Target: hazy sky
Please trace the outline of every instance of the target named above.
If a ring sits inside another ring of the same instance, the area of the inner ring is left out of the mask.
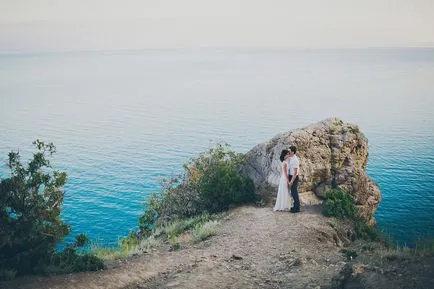
[[[173,47],[199,47],[206,46],[229,47],[350,47],[395,46],[425,46],[434,47],[434,0],[224,0],[0,0],[0,51],[17,50],[72,50],[131,49]]]

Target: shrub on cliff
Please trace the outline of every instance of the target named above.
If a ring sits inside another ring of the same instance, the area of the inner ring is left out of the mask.
[[[184,167],[190,180],[196,188],[200,199],[205,209],[210,212],[216,212],[226,210],[232,205],[236,205],[255,200],[253,181],[240,172],[240,166],[244,163],[245,159],[243,154],[230,151],[228,145],[218,144],[207,152],[201,154]]]
[[[70,231],[69,226],[60,219],[64,196],[63,187],[67,180],[67,173],[53,169],[50,159],[55,152],[55,146],[51,143],[45,143],[38,140],[33,143],[36,147],[36,151],[26,167],[21,161],[20,152],[9,152],[8,166],[10,171],[9,177],[0,181],[0,272],[9,272],[7,276],[46,272],[45,268],[51,265],[54,258],[62,261],[63,265],[67,261],[74,263],[75,268],[93,268],[93,264],[82,266],[83,257],[78,257],[75,250],[86,243],[86,238],[80,234],[75,244],[68,246],[65,252],[57,253],[55,247]],[[86,257],[86,264],[95,263],[97,268],[101,268],[101,264],[91,257]],[[0,279],[7,277],[0,275]]]
[[[232,152],[227,144],[218,144],[206,152],[200,154],[184,165],[184,173],[181,177],[163,181],[161,192],[152,195],[149,199],[147,208],[139,221],[139,225],[141,232],[147,234],[151,232],[157,220],[163,223],[179,218],[187,218],[205,212],[213,213],[225,210],[232,206],[254,201],[256,197],[254,190],[253,181],[239,171],[245,159],[243,154]]]
[[[357,217],[357,209],[352,198],[348,193],[338,187],[337,189],[332,189],[327,192],[325,196],[326,200],[326,204],[324,210],[324,216],[335,217],[339,219],[346,219],[355,220]]]
[[[324,210],[323,212],[325,216],[331,217],[335,217],[342,220],[348,220],[354,223],[354,232],[356,237],[359,238],[375,241],[379,239],[379,233],[376,228],[367,224],[360,216],[357,208],[351,196],[345,191],[339,188],[335,188],[328,191],[325,196],[326,200]]]

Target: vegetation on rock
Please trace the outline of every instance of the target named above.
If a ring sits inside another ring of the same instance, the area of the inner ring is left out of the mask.
[[[367,224],[365,220],[359,215],[357,208],[353,199],[347,192],[340,188],[336,188],[328,191],[325,196],[326,200],[324,209],[323,214],[329,217],[334,217],[338,219],[351,221],[354,225],[354,234],[356,238],[360,238],[373,241],[379,240],[380,235],[376,228]]]

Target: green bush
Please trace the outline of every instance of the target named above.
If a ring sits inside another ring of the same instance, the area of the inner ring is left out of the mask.
[[[325,197],[326,199],[324,210],[323,212],[325,216],[338,218],[339,219],[353,221],[355,234],[359,239],[360,238],[373,241],[378,240],[380,236],[378,230],[374,227],[367,224],[360,216],[353,200],[351,196],[345,191],[339,188],[335,188],[337,189],[332,189],[327,192]]]
[[[181,245],[178,239],[179,238],[173,235],[168,238],[170,246],[170,249],[174,251],[177,250],[181,249]]]
[[[203,211],[216,212],[227,210],[231,206],[249,202],[253,202],[257,199],[254,190],[253,181],[239,171],[245,160],[245,156],[240,153],[236,153],[230,150],[228,144],[218,144],[207,152],[203,153],[184,166],[185,172],[184,183],[188,183],[190,188],[197,193],[200,204],[199,209]]]
[[[82,235],[78,236],[76,243],[68,247],[64,253],[57,253],[55,247],[70,231],[70,227],[61,220],[60,215],[63,206],[64,194],[63,187],[67,180],[67,174],[54,169],[51,164],[51,159],[56,150],[54,145],[37,140],[33,143],[37,150],[26,166],[21,162],[20,152],[10,152],[7,164],[10,170],[9,177],[0,181],[0,272],[14,272],[18,275],[30,274],[40,272],[46,272],[45,267],[51,265],[51,260],[57,260],[63,264],[65,260],[80,260],[79,264],[74,261],[74,271],[84,268],[93,268],[93,262],[99,263],[89,256],[78,257],[74,255],[77,248],[84,245],[87,239]],[[85,263],[89,265],[79,265]]]
[[[160,192],[152,194],[148,200],[147,208],[144,213],[140,218],[139,222],[139,226],[142,232],[147,233],[151,232],[158,220],[159,223],[167,223],[177,219],[193,217],[205,211],[206,211],[202,200],[201,200],[197,190],[196,184],[191,181],[187,176],[183,178],[175,178],[162,181],[162,188]]]
[[[88,243],[88,238],[83,234],[81,234],[76,237],[75,243],[69,245],[61,252],[55,252],[45,258],[47,259],[41,259],[40,265],[35,267],[35,272],[41,274],[49,275],[53,275],[69,273],[73,272],[90,271],[96,271],[104,268],[103,261],[94,255],[89,253],[81,254],[77,253],[78,249]]]
[[[201,154],[184,165],[184,174],[178,178],[174,178],[169,180],[163,180],[161,192],[152,195],[148,200],[148,205],[143,214],[139,220],[140,233],[148,237],[157,223],[161,224],[168,223],[174,220],[192,217],[207,212],[213,213],[226,210],[230,207],[249,202],[253,202],[257,199],[254,190],[253,181],[241,173],[240,169],[245,160],[243,154],[237,153],[230,150],[228,145],[224,144],[218,144],[208,151]]]
[[[346,219],[355,220],[357,217],[357,209],[352,198],[348,193],[343,190],[338,188],[339,189],[332,189],[327,192],[325,197],[326,201],[324,211],[324,216],[335,217],[339,219]]]
[[[355,230],[356,236],[357,236],[362,239],[372,241],[376,241],[380,240],[380,234],[378,230],[373,226],[368,225],[363,219],[359,218],[355,221]]]

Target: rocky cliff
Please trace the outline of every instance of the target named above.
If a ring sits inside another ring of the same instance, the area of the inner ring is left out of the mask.
[[[368,142],[366,138],[356,125],[348,124],[337,118],[331,118],[303,128],[278,134],[270,140],[256,146],[246,154],[247,161],[244,169],[254,182],[258,193],[265,197],[274,196],[277,191],[277,187],[280,175],[280,162],[279,157],[282,149],[287,149],[291,145],[295,145],[298,149],[297,154],[300,160],[300,179],[299,190],[302,203],[307,204],[320,203],[328,190],[333,187],[340,187],[352,195],[362,217],[372,224],[376,223],[373,217],[381,198],[381,193],[376,183],[367,176],[365,170],[368,159]]]

